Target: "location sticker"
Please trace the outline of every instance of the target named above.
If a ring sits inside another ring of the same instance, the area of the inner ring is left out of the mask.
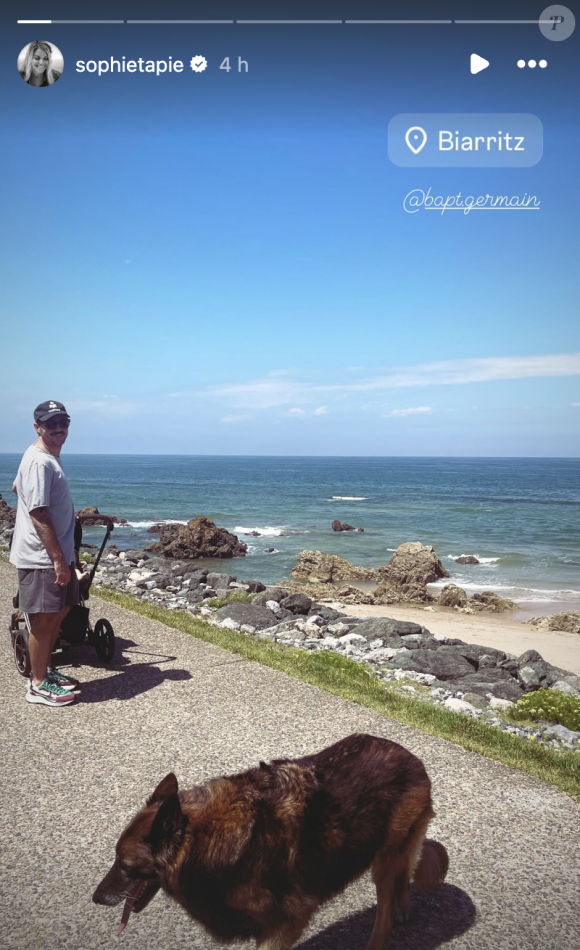
[[[407,130],[405,137],[406,144],[413,153],[417,154],[422,150],[426,143],[427,139],[427,133],[422,127],[414,126]]]

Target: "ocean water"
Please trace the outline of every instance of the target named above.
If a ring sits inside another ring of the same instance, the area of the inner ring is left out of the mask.
[[[288,577],[302,549],[317,549],[342,556],[361,566],[383,566],[400,543],[417,540],[432,545],[451,574],[450,580],[471,592],[490,588],[517,601],[523,609],[540,614],[580,605],[580,459],[220,457],[168,456],[68,455],[62,456],[76,508],[95,504],[101,512],[128,519],[128,526],[116,527],[111,541],[123,549],[146,545],[157,539],[146,529],[158,521],[184,522],[199,514],[206,515],[248,543],[248,556],[227,562],[228,570],[240,578],[273,582]],[[10,490],[21,456],[0,454],[0,491],[10,504],[16,501]],[[335,517],[365,532],[334,533],[330,525]],[[474,553],[482,562],[476,566],[455,564],[454,557]],[[96,543],[103,529],[85,529],[85,540]],[[251,531],[259,531],[259,537],[245,536]]]

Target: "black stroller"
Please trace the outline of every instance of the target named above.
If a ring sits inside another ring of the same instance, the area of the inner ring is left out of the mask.
[[[106,528],[105,534],[88,576],[79,580],[79,603],[71,606],[62,623],[57,644],[62,647],[67,645],[74,646],[83,644],[87,640],[95,649],[100,660],[107,663],[112,660],[115,652],[115,638],[113,628],[109,621],[104,618],[97,620],[93,628],[89,618],[89,607],[85,605],[89,598],[89,591],[102,554],[114,527],[113,519],[104,515],[82,515],[76,517],[74,541],[76,561],[79,564],[79,552],[82,541],[82,523],[103,524]],[[10,631],[16,668],[22,676],[29,677],[31,670],[28,643],[31,628],[29,616],[23,611],[16,609],[11,618]],[[13,599],[13,606],[18,609],[18,593]]]

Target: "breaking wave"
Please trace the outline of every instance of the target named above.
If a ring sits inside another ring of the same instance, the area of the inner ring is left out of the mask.
[[[330,500],[334,501],[338,500],[347,501],[360,501],[367,500],[367,496],[332,496]]]
[[[556,602],[564,603],[577,600],[580,596],[580,590],[570,589],[559,589],[531,588],[507,584],[493,583],[493,585],[479,584],[466,581],[461,577],[458,581],[458,586],[470,593],[480,592],[484,590],[490,590],[515,601],[516,603],[527,602],[531,603]],[[441,589],[448,583],[449,579],[441,579],[429,585],[430,588]]]
[[[488,564],[495,563],[501,560],[499,557],[488,557],[486,558],[478,556],[477,554],[473,555],[460,554],[462,555],[448,555],[447,558],[456,562],[459,557],[473,556],[477,558],[480,564]]]
[[[237,526],[233,529],[235,533],[243,535],[252,535],[255,531],[259,536],[270,537],[278,537],[286,533],[283,528],[269,527],[271,526],[261,527],[251,527]]]
[[[129,521],[124,524],[115,524],[115,531],[125,528],[148,528],[158,524],[180,524],[184,525],[188,524],[188,520],[166,519],[157,519],[159,520],[136,521]]]

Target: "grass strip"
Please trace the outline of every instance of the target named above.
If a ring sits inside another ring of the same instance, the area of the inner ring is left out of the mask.
[[[380,713],[401,722],[522,771],[553,785],[580,802],[580,754],[572,751],[558,752],[533,741],[518,737],[471,717],[398,692],[391,686],[377,679],[373,673],[360,663],[332,652],[307,651],[280,645],[267,640],[213,626],[181,610],[168,610],[109,589],[99,588],[96,597],[215,645],[249,660],[254,661]]]

